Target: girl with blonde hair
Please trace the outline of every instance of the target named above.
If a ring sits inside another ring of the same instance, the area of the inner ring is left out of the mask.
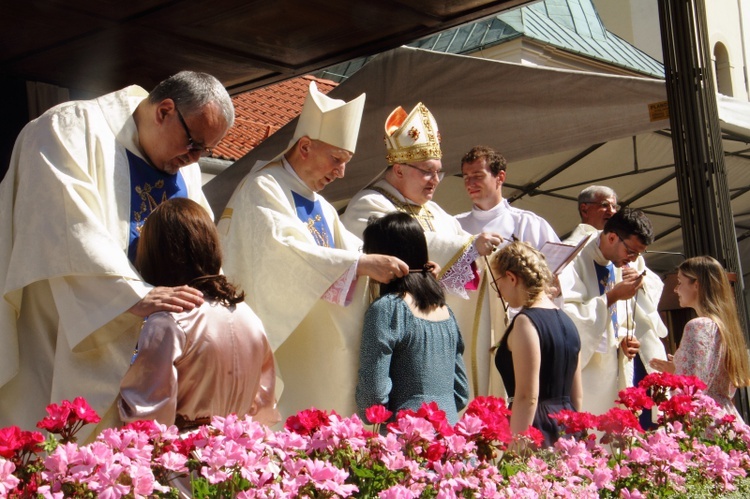
[[[686,260],[678,268],[677,285],[675,289],[681,307],[693,308],[698,316],[685,325],[679,347],[670,360],[651,360],[651,366],[658,370],[684,375],[695,375],[707,384],[706,393],[728,412],[740,417],[732,401],[736,388],[750,385],[750,370],[747,348],[734,300],[734,294],[725,271],[717,260],[708,256],[698,256]]]
[[[513,319],[497,348],[495,363],[500,373],[511,401],[512,414],[510,422],[512,433],[521,433],[533,426],[541,431],[545,438],[545,445],[550,446],[560,437],[560,427],[548,416],[563,410],[579,410],[582,402],[581,372],[578,360],[581,344],[578,332],[572,320],[552,302],[546,292],[554,279],[542,254],[526,243],[518,241],[509,244],[495,254],[490,263],[493,287],[511,308],[522,308]]]

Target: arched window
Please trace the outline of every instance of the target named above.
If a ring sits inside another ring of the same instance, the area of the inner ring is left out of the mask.
[[[728,96],[733,96],[731,73],[731,67],[729,59],[729,55],[725,45],[719,42],[714,46],[714,57],[717,91],[722,94]]]

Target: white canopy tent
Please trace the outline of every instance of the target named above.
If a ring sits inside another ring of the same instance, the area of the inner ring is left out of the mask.
[[[385,168],[384,122],[389,113],[400,104],[407,112],[421,100],[436,117],[442,138],[443,166],[448,175],[438,189],[435,200],[450,212],[457,213],[471,208],[460,178],[451,176],[459,172],[461,156],[474,145],[485,144],[499,150],[508,160],[507,181],[503,192],[513,205],[536,212],[548,220],[562,238],[578,224],[576,197],[581,189],[593,183],[609,185],[617,191],[621,202],[648,212],[658,238],[649,250],[678,253],[645,255],[651,269],[664,273],[674,268],[681,260],[682,243],[668,115],[663,112],[666,106],[666,90],[663,80],[617,76],[535,67],[406,48],[401,48],[379,55],[331,92],[330,96],[349,100],[366,91],[367,99],[356,153],[343,178],[328,186],[322,194],[340,207],[356,192],[377,176]],[[750,104],[721,97],[720,104],[728,174],[743,266],[750,270],[750,195],[744,195],[750,188],[750,157],[747,153],[750,134]],[[291,122],[207,184],[204,188],[218,218],[238,182],[247,174],[256,162],[270,159],[288,144],[297,120]]]

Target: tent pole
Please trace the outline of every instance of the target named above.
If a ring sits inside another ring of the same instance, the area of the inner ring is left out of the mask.
[[[735,296],[742,326],[747,340],[749,320],[729,193],[711,62],[704,0],[659,0],[659,12],[671,130],[684,246],[686,256],[709,255],[717,259],[727,271],[739,276],[734,285]],[[750,421],[750,401],[747,388],[737,390],[735,402],[745,421]]]

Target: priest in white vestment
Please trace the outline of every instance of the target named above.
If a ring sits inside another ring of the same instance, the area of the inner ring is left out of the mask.
[[[667,358],[660,338],[666,336],[667,331],[659,315],[657,308],[663,286],[661,280],[652,272],[638,265],[639,256],[653,240],[651,224],[641,211],[624,208],[609,219],[602,232],[588,242],[574,260],[562,272],[560,280],[564,301],[564,310],[576,324],[581,338],[580,362],[582,367],[583,410],[598,415],[614,407],[619,390],[633,385],[633,359],[638,353],[645,358]]]
[[[89,101],[72,101],[52,108],[23,129],[16,142],[8,171],[0,187],[0,282],[3,296],[0,312],[0,426],[15,425],[31,430],[46,414],[46,405],[84,396],[103,421],[84,428],[78,435],[80,443],[92,438],[104,427],[120,424],[115,401],[137,340],[143,317],[160,310],[171,311],[190,310],[203,301],[199,291],[186,287],[173,288],[153,287],[142,281],[128,257],[137,243],[139,229],[152,209],[163,200],[174,196],[191,197],[211,212],[202,192],[198,158],[219,143],[235,119],[231,99],[219,81],[204,73],[182,72],[160,83],[150,94],[135,85]]]
[[[489,329],[479,331],[477,301],[469,299],[479,286],[479,277],[475,261],[481,256],[489,255],[503,239],[497,234],[487,231],[474,236],[463,230],[457,220],[432,201],[435,190],[443,177],[439,131],[434,115],[420,102],[409,114],[399,107],[390,114],[385,123],[385,130],[388,166],[381,178],[363,189],[352,198],[342,218],[345,226],[360,237],[370,217],[381,217],[393,211],[401,211],[409,214],[419,221],[425,231],[430,259],[441,267],[439,279],[448,292],[446,298],[457,319],[465,344],[464,358],[473,396],[488,394],[491,369]]]
[[[506,159],[494,149],[483,146],[475,146],[462,157],[461,170],[466,191],[473,204],[471,211],[455,216],[462,228],[471,234],[486,232],[498,233],[507,242],[514,239],[526,242],[539,250],[547,241],[560,242],[558,236],[547,221],[533,212],[511,206],[502,194],[502,187],[506,179],[507,163]],[[491,345],[497,345],[504,335],[507,327],[505,307],[496,293],[488,289],[490,276],[487,270],[483,268],[480,292],[471,294],[473,300],[483,299],[483,303],[476,305],[481,312],[477,329],[491,331],[487,342]],[[505,391],[499,375],[491,362],[490,385],[490,394],[504,397]]]
[[[361,254],[362,241],[343,227],[335,209],[318,192],[331,182],[344,176],[346,164],[354,154],[365,98],[364,94],[348,103],[327,97],[312,82],[293,137],[287,150],[269,163],[260,165],[244,178],[233,194],[218,224],[224,252],[224,270],[228,278],[245,289],[247,302],[263,322],[278,366],[278,408],[284,419],[310,407],[337,412],[345,417],[356,413],[355,390],[357,381],[361,332],[367,304],[366,275],[383,283],[408,273],[408,265],[395,257]]]
[[[609,187],[600,185],[592,185],[582,190],[578,196],[578,209],[581,222],[563,242],[570,244],[578,244],[582,239],[590,234],[598,234],[604,227],[607,221],[619,210],[618,197],[615,191]],[[652,359],[666,359],[666,350],[661,338],[667,335],[667,331],[661,320],[657,322],[655,328],[647,329],[639,339],[641,345],[638,356],[634,360],[633,384],[636,385],[645,375],[656,371],[649,365]],[[648,269],[643,256],[639,255],[631,266],[639,273],[646,271],[645,278],[649,289],[661,296],[663,283],[659,277]],[[652,422],[654,413],[658,413],[657,409],[650,414],[641,415],[641,424],[645,428]],[[633,300],[633,305],[638,305],[637,300]]]

